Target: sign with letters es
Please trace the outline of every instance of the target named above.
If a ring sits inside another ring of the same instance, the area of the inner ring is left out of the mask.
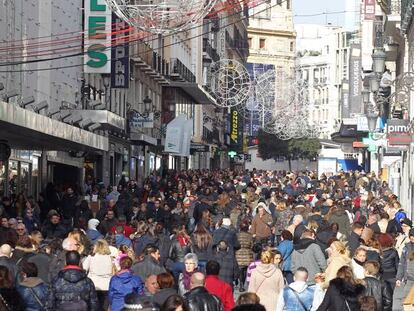
[[[85,50],[86,52],[84,56],[84,73],[110,73],[111,71],[110,59],[111,55],[111,12],[105,1],[106,0],[85,0],[84,5],[85,18],[84,23],[85,27],[84,44]]]
[[[129,88],[129,52],[128,33],[129,25],[114,13],[112,13],[112,40],[113,46],[111,50],[111,88]]]

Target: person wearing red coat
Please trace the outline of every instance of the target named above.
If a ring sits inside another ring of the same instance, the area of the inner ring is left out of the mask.
[[[234,308],[235,304],[232,288],[229,284],[222,280],[218,277],[220,270],[220,265],[217,261],[211,260],[206,263],[206,275],[205,286],[208,292],[218,297],[222,303],[225,311],[229,311]]]

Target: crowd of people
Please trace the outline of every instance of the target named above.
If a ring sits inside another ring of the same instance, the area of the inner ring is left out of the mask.
[[[407,213],[411,206],[402,206],[387,184],[373,173],[357,172],[341,172],[332,176],[317,176],[315,172],[233,171],[188,170],[165,172],[164,176],[152,175],[141,186],[123,176],[117,186],[108,188],[89,179],[82,187],[57,187],[51,183],[35,199],[22,194],[2,197],[0,204],[0,310],[12,311],[27,310],[85,310],[240,311],[244,310],[291,311],[337,311],[414,310],[414,226]]]

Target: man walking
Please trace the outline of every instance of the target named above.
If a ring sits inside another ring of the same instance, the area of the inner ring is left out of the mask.
[[[197,272],[192,275],[190,282],[190,291],[185,294],[184,297],[186,301],[189,310],[194,311],[224,311],[223,306],[219,298],[214,295],[210,294],[205,287],[205,275],[199,272]]]
[[[94,284],[86,275],[80,266],[80,256],[78,252],[74,251],[68,251],[66,254],[66,267],[58,273],[57,277],[52,280],[47,305],[47,310],[58,310],[63,311],[67,310],[88,311],[93,311],[98,310],[97,296]]]

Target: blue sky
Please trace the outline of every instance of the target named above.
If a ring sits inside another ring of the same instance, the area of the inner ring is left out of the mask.
[[[326,12],[330,12],[345,11],[346,0],[293,0],[293,9],[294,15],[299,15],[318,14]],[[345,22],[345,14],[324,14],[326,15],[312,16],[308,17],[300,16],[295,16],[294,19],[295,23],[321,24],[325,26],[326,22],[331,23],[334,25],[343,26]]]

